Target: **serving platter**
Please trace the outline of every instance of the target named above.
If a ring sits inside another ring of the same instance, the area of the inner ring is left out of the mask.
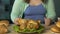
[[[14,31],[17,32],[21,34],[35,34],[42,33],[45,29],[41,24],[40,28],[38,30],[30,31],[32,30],[28,31],[17,31],[19,30],[16,26],[16,25],[12,27],[15,27],[15,29],[13,28]]]

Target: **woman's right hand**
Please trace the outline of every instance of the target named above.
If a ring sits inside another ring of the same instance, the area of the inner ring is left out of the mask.
[[[21,18],[17,18],[14,20],[14,24],[19,25],[18,22],[18,20]]]

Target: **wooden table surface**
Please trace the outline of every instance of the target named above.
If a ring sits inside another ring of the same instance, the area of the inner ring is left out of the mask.
[[[49,28],[53,26],[52,24],[51,26],[47,27],[49,29],[47,29],[42,33],[40,34],[60,34],[60,33],[56,33],[52,32]],[[14,32],[13,28],[12,30],[13,24],[11,24],[11,26],[9,28],[10,32],[6,34],[19,34],[21,33]]]

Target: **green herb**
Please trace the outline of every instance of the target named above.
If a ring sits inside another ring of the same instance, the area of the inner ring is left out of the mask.
[[[17,32],[21,31],[19,30],[19,26],[15,25],[13,26],[13,30],[15,30]]]
[[[27,28],[23,30],[21,30],[20,31],[19,26],[15,25],[16,26],[13,26],[14,31],[19,32],[36,32],[41,33],[44,29],[44,27],[40,25],[39,29],[35,30],[37,29],[32,29],[28,30]]]

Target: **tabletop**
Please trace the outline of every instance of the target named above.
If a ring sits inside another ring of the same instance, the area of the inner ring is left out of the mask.
[[[50,26],[46,28],[48,29],[45,29],[43,33],[40,34],[60,34],[60,33],[56,33],[52,32],[49,28],[51,28],[53,25]],[[18,33],[13,30],[13,25],[15,24],[11,24],[11,26],[9,26],[9,28],[10,32],[6,34],[20,34],[22,33]]]

